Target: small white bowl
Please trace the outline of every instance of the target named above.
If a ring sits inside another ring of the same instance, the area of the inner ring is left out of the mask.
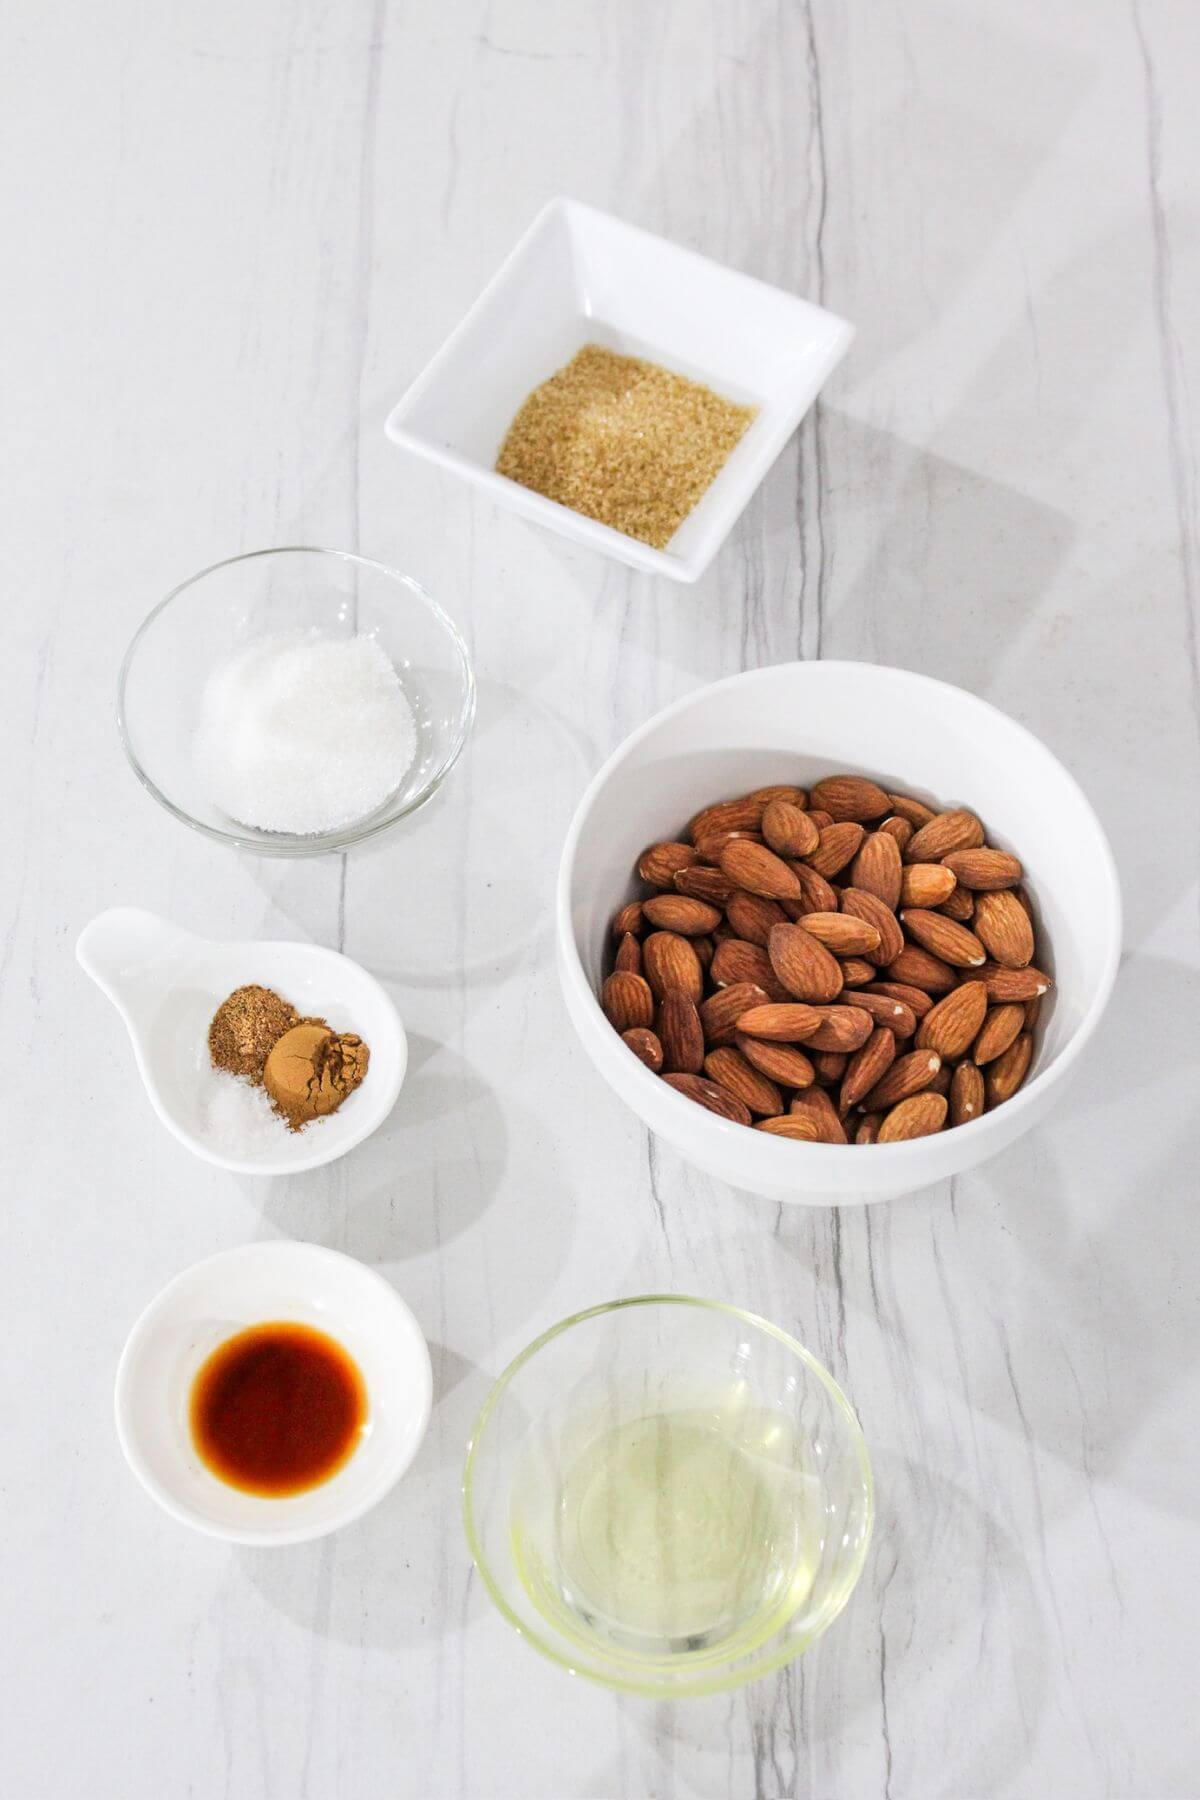
[[[853,340],[853,327],[825,310],[576,201],[560,198],[548,202],[466,316],[394,408],[384,428],[393,442],[461,476],[535,522],[636,568],[692,583],[705,571],[754,491]],[[758,416],[668,547],[660,551],[499,475],[494,468],[505,433],[527,395],[591,342],[653,361],[709,386],[728,400],[758,406]]]
[[[331,1163],[366,1139],[384,1122],[397,1100],[407,1067],[407,1039],[395,1005],[376,979],[348,957],[320,946],[288,941],[220,941],[201,938],[146,910],[122,906],[99,915],[83,930],[77,944],[77,960],[121,1014],[130,1038],[136,1064],[153,1108],[166,1128],[199,1158],[231,1172],[255,1175],[292,1175]],[[291,1133],[281,1123],[279,1133],[244,1155],[226,1153],[205,1132],[203,1102],[215,1079],[207,1047],[207,1031],[216,1008],[236,988],[252,983],[276,989],[302,1016],[325,1017],[336,1031],[357,1033],[371,1052],[366,1077],[337,1111]]]
[[[432,1404],[431,1366],[425,1339],[409,1308],[379,1273],[336,1251],[305,1243],[274,1240],[223,1251],[190,1267],[167,1284],[138,1319],[124,1347],[115,1382],[116,1427],[124,1455],[142,1485],[169,1515],[205,1534],[241,1544],[268,1546],[296,1543],[330,1533],[364,1514],[385,1496],[411,1463],[426,1431]],[[276,1321],[301,1322],[331,1335],[357,1363],[368,1393],[368,1419],[362,1441],[341,1469],[320,1486],[286,1498],[255,1496],[226,1485],[202,1463],[191,1441],[188,1417],[191,1388],[202,1365],[221,1342],[249,1326]]]
[[[627,739],[601,768],[578,805],[562,854],[556,903],[559,968],[568,1010],[585,1049],[609,1084],[643,1121],[697,1166],[735,1186],[777,1201],[822,1205],[893,1198],[969,1168],[1002,1150],[1041,1118],[1063,1090],[1107,1004],[1121,952],[1121,903],[1116,869],[1104,831],[1074,778],[1028,730],[973,694],[910,671],[848,662],[805,662],[764,668],[715,683],[665,709]],[[1031,1078],[1010,1101],[969,1124],[911,1142],[865,1147],[794,1143],[720,1119],[677,1093],[643,1066],[608,1023],[597,1000],[614,911],[637,893],[633,865],[644,846],[676,835],[704,803],[782,781],[807,787],[822,776],[843,771],[867,774],[929,803],[978,811],[993,842],[1020,855],[1027,873],[1026,886],[1043,923],[1055,984],[1044,1012]]]

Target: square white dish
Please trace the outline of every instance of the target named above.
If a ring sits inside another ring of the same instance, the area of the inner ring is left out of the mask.
[[[470,310],[391,412],[384,429],[394,443],[454,472],[537,523],[639,569],[692,583],[705,571],[756,488],[853,340],[854,327],[825,310],[578,202],[558,197],[545,206]],[[703,383],[730,400],[758,407],[757,416],[702,499],[661,551],[498,475],[494,466],[506,432],[524,399],[589,342],[645,358]]]

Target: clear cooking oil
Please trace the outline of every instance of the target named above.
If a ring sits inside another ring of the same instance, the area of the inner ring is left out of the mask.
[[[616,1653],[654,1659],[747,1653],[764,1642],[803,1605],[812,1585],[818,1539],[817,1482],[802,1468],[793,1431],[779,1413],[749,1408],[742,1389],[706,1405],[644,1413],[601,1426],[589,1434],[574,1432],[561,1464],[533,1455],[522,1462],[511,1502],[514,1561],[533,1603],[559,1630]]]

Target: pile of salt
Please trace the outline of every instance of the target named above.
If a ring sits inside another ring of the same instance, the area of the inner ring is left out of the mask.
[[[280,1147],[288,1137],[286,1121],[275,1111],[265,1090],[244,1078],[219,1071],[205,1071],[201,1105],[201,1134],[222,1154],[233,1157],[252,1157],[259,1151]]]

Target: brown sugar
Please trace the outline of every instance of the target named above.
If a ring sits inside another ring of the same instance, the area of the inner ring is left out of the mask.
[[[731,403],[704,386],[647,361],[591,344],[529,395],[510,426],[496,464],[497,471],[524,486],[656,548],[664,548],[704,494],[755,417],[757,408]]]
[[[269,988],[248,984],[236,990],[219,1006],[210,1023],[208,1041],[211,1060],[218,1069],[261,1083],[267,1056],[277,1040],[295,1024],[298,1018],[295,1008]]]
[[[293,1131],[300,1131],[307,1122],[335,1111],[363,1080],[367,1071],[370,1050],[356,1034],[336,1034],[323,1021],[305,1020],[286,1031],[272,1047],[265,1062],[264,1083],[274,1105]]]

